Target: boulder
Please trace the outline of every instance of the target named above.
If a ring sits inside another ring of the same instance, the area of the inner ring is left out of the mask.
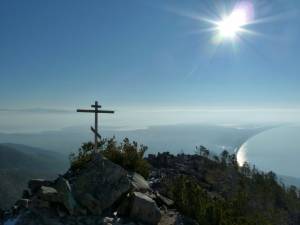
[[[147,224],[152,225],[157,225],[161,218],[161,214],[159,209],[156,204],[155,201],[146,195],[142,193],[138,192],[133,192],[131,203],[130,215],[129,215],[133,220],[141,222]]]
[[[180,216],[178,212],[170,210],[171,211],[164,212],[162,215],[161,220],[160,220],[158,225],[181,225],[181,223],[177,223],[180,221]]]
[[[28,188],[29,188],[32,194],[38,193],[37,192],[40,188],[42,186],[48,186],[52,183],[50,181],[42,179],[32,179],[30,180],[29,180],[28,184]]]
[[[30,200],[28,199],[20,199],[14,204],[20,208],[28,208],[29,206],[29,204]]]
[[[37,212],[33,211],[29,211],[25,213],[23,213],[17,217],[16,218],[17,220],[13,223],[10,224],[21,225],[65,225],[64,223],[60,222],[60,221],[58,217],[52,213],[48,211],[39,211]]]
[[[158,225],[199,225],[196,221],[188,217],[181,215],[178,211],[174,210],[169,210],[163,213],[160,221]]]
[[[68,211],[70,215],[74,215],[76,208],[78,208],[78,206],[72,194],[71,186],[70,185],[68,181],[62,177],[59,177],[56,181],[55,185],[54,186],[58,193],[60,201]]]
[[[46,186],[41,186],[37,194],[38,197],[43,200],[50,202],[60,202],[60,198],[58,194],[58,192],[55,188]]]
[[[120,216],[128,217],[128,215],[129,215],[132,204],[132,197],[131,199],[130,194],[126,194],[128,195],[123,199],[122,200],[118,206],[117,211],[117,215]]]
[[[148,183],[144,178],[144,177],[139,174],[134,172],[129,175],[129,177],[132,187],[134,191],[142,192],[144,193],[151,190]]]
[[[50,208],[50,203],[48,201],[37,198],[39,197],[35,197],[31,199],[30,207],[32,210],[46,208]]]
[[[114,224],[114,218],[110,217],[104,217],[103,220],[103,225],[110,225]]]
[[[159,205],[164,205],[168,207],[170,207],[174,205],[174,201],[162,195],[158,192],[156,192],[155,195],[155,200],[158,204]]]
[[[91,193],[86,193],[82,195],[81,196],[78,200],[82,206],[88,210],[92,215],[101,215],[102,213],[102,208],[100,204],[100,201],[94,197]],[[77,197],[79,197],[78,195]]]
[[[94,214],[98,215],[104,210],[109,208],[125,194],[130,190],[130,182],[127,176],[127,171],[121,167],[108,160],[100,154],[95,154],[92,159],[89,163],[79,170],[73,178],[71,183],[75,200],[79,203],[87,207],[87,205],[91,211],[93,205],[96,205],[96,210],[92,210]]]
[[[29,190],[23,190],[22,197],[22,198],[27,199],[31,198],[30,197],[30,193]]]

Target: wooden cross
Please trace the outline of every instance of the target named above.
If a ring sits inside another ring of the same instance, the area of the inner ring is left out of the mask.
[[[114,113],[114,111],[110,110],[100,110],[101,106],[100,104],[99,106],[97,101],[95,101],[95,104],[90,106],[95,109],[77,109],[77,112],[91,113],[95,113],[95,127],[91,127],[91,130],[94,134],[94,149],[96,152],[98,143],[98,138],[100,139],[101,137],[99,133],[98,132],[98,113]]]

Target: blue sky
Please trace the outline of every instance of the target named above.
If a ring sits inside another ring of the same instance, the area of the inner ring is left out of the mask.
[[[219,8],[226,7],[229,13],[236,1],[213,1],[209,0],[187,1],[144,1],[140,0],[80,1],[75,0],[31,1],[20,1],[2,0],[0,4],[0,108],[5,109],[41,108],[72,109],[81,106],[87,106],[96,99],[109,108],[118,109],[121,114],[123,110],[131,114],[139,110],[158,110],[178,109],[221,108],[298,109],[300,105],[300,65],[299,61],[300,47],[300,2],[296,0],[268,0],[252,1],[255,12],[255,20],[265,20],[260,23],[249,25],[249,29],[261,35],[241,34],[241,40],[233,42],[227,40],[217,47],[211,42],[214,32],[197,32],[213,26],[202,20],[193,19],[190,15],[212,19],[218,19]],[[154,125],[156,118],[161,121],[169,117],[146,114],[140,121],[149,119]],[[12,115],[4,115],[5,121]],[[176,122],[176,114],[171,118]],[[132,122],[136,116],[130,116]],[[186,122],[194,122],[190,118]],[[185,122],[182,117],[179,122]]]

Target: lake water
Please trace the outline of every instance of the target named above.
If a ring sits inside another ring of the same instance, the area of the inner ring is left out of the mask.
[[[296,177],[300,177],[300,125],[290,125],[276,128],[263,132],[249,139],[240,149],[238,153],[238,161],[242,162],[246,160],[252,165],[255,164],[257,168],[267,171],[271,170],[278,174]]]

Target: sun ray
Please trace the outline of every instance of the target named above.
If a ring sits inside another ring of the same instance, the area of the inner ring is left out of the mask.
[[[190,9],[179,7],[172,5],[165,5],[160,8],[176,15],[196,21],[198,29],[187,31],[180,35],[199,35],[203,36],[202,39],[206,37],[209,44],[210,49],[203,49],[211,56],[210,52],[213,56],[208,58],[213,58],[217,50],[222,48],[222,46],[231,45],[234,55],[238,52],[241,46],[245,45],[249,46],[249,42],[248,38],[255,37],[263,38],[267,40],[277,40],[282,37],[268,35],[258,27],[260,24],[274,22],[295,15],[295,10],[283,11],[278,11],[276,14],[270,15],[268,9],[269,4],[267,3],[261,4],[255,1],[249,0],[241,0],[228,2],[204,0],[204,6],[194,7]]]

